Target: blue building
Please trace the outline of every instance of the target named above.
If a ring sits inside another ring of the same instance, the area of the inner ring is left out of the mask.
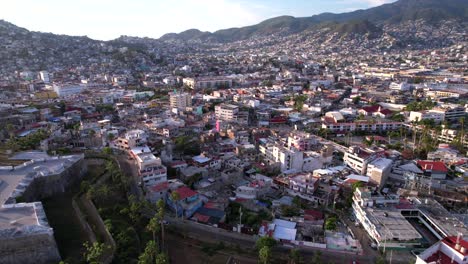
[[[185,186],[173,190],[179,194],[179,201],[175,202],[172,200],[170,194],[166,201],[168,206],[175,212],[177,212],[178,216],[182,216],[185,218],[189,218],[204,204],[198,192],[195,191]],[[175,209],[177,205],[177,210]]]

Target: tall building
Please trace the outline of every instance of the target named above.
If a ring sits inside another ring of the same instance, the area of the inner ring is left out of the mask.
[[[356,146],[352,146],[344,155],[344,160],[345,164],[352,168],[358,173],[362,175],[366,175],[370,177],[370,182],[376,185],[380,188],[382,188],[386,181],[390,172],[393,161],[382,157],[382,152],[365,149]]]
[[[179,110],[184,111],[187,107],[191,107],[192,106],[192,102],[191,95],[188,93],[180,93],[175,91],[169,93],[170,99],[170,104],[171,108],[175,108]]]
[[[224,104],[226,103],[215,106],[215,115],[217,120],[225,121],[230,122],[236,122],[240,124],[248,124],[248,115],[249,115],[247,111],[240,111],[239,106],[231,104]]]
[[[222,88],[228,88],[232,87],[233,83],[232,79],[225,77],[220,76],[216,77],[210,77],[188,78],[184,78],[183,80],[183,84],[193,89],[201,89]]]
[[[39,72],[40,78],[44,83],[49,83],[50,81],[50,77],[48,72],[46,71],[41,71]]]

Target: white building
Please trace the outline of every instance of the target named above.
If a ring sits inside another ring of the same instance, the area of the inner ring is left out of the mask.
[[[185,111],[187,107],[191,107],[192,106],[192,102],[191,95],[188,93],[180,93],[175,91],[170,93],[169,92],[170,100],[170,107],[181,111]]]
[[[393,162],[391,159],[381,158],[376,158],[367,165],[367,171],[366,175],[370,178],[370,182],[376,184],[379,188],[379,189],[383,187],[390,173],[392,166]]]
[[[366,175],[367,171],[367,167],[370,162],[377,158],[377,156],[374,151],[366,149],[361,148],[357,146],[353,146],[349,148],[349,150],[345,153],[344,158],[344,163],[353,169],[358,173],[361,175]]]
[[[416,264],[435,264],[439,263],[444,264],[444,263],[457,264],[468,264],[468,238],[460,236],[453,236],[447,237],[428,248],[423,252],[417,256]]]
[[[221,87],[228,88],[232,87],[233,81],[232,83],[232,79],[225,77],[220,76],[218,77],[210,77],[188,78],[184,78],[183,80],[183,84],[193,89],[202,89],[219,88]]]
[[[83,87],[79,85],[73,84],[55,84],[54,82],[53,87],[54,92],[56,92],[59,97],[65,97],[81,93],[83,91]]]
[[[389,87],[391,90],[406,91],[410,89],[410,85],[408,83],[404,82],[400,83],[392,82]]]
[[[215,107],[215,116],[217,120],[232,122],[236,122],[240,124],[248,124],[248,112],[244,111],[240,111],[239,106],[230,104],[221,104],[216,106]]]
[[[145,147],[135,147],[130,150],[130,155],[134,158],[138,168],[138,173],[144,186],[147,187],[152,186],[163,183],[167,181],[167,170],[165,166],[163,166],[160,158],[153,155],[148,147],[144,146]]]
[[[49,83],[50,81],[50,77],[48,72],[46,71],[40,71],[39,74],[41,80],[45,83]]]
[[[441,123],[445,120],[445,115],[444,111],[430,110],[424,110],[426,111],[421,111],[415,112],[417,111],[412,111],[410,112],[409,121],[411,122],[415,121],[419,121],[433,119],[435,123]]]
[[[364,187],[360,187],[354,192],[352,208],[357,220],[363,227],[368,234],[377,244],[378,248],[402,248],[418,246],[422,237],[418,232],[405,218],[399,211],[390,206],[398,204],[400,200],[398,195],[390,195],[384,196],[379,194],[375,194],[370,190]],[[387,208],[382,208],[384,206]]]

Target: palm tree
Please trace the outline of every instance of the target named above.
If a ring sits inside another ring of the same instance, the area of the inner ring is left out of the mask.
[[[176,219],[178,216],[178,202],[180,199],[180,195],[177,191],[173,191],[170,196],[170,197],[174,204],[176,212]]]
[[[164,249],[164,222],[165,208],[165,204],[163,199],[161,199],[157,202],[157,206],[158,210],[157,215],[160,221],[161,237],[161,249]]]
[[[269,263],[271,255],[271,249],[267,246],[263,246],[259,251],[259,261],[261,264],[265,264]]]
[[[153,240],[156,244],[156,233],[160,231],[160,218],[159,220],[156,214],[155,216],[151,218],[146,228],[148,231],[152,232],[153,238]]]
[[[145,249],[143,253],[139,256],[138,260],[138,264],[149,264],[154,263],[157,258],[158,251],[156,243],[153,241],[149,241],[147,244]]]

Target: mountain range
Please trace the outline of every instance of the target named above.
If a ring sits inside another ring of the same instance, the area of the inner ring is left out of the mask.
[[[177,34],[171,33],[163,35],[159,40],[170,41],[186,41],[195,40],[206,41],[229,42],[247,39],[252,37],[269,35],[279,33],[285,35],[320,29],[325,26],[333,26],[338,33],[364,33],[380,31],[382,26],[388,24],[396,24],[408,21],[424,20],[427,23],[434,24],[444,20],[457,20],[468,21],[468,0],[399,0],[399,1],[364,10],[359,10],[342,14],[324,13],[308,17],[302,17],[282,16],[269,19],[255,25],[244,27],[219,30],[213,33],[207,32],[203,32],[197,29],[191,29]]]
[[[360,53],[364,50],[376,52],[405,49],[427,49],[445,47],[465,41],[468,25],[468,0],[400,0],[396,2],[368,9],[339,14],[325,13],[308,17],[300,17],[282,16],[269,19],[255,25],[245,27],[225,29],[211,33],[193,29],[178,33],[167,34],[158,39],[123,36],[111,41],[94,40],[84,36],[70,36],[30,31],[0,19],[0,75],[20,69],[41,70],[74,67],[78,66],[100,68],[104,71],[139,70],[158,66],[165,63],[171,63],[176,56],[183,54],[249,50],[254,51],[268,47],[272,48],[308,50],[320,50],[325,53],[354,52]]]

